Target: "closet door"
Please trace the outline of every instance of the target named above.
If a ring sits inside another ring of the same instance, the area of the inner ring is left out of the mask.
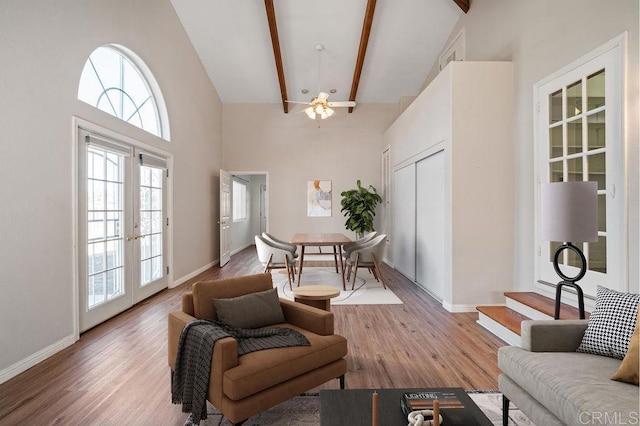
[[[440,151],[416,163],[416,278],[416,282],[430,293],[441,300],[444,298],[444,228],[445,224],[444,207],[444,151]]]
[[[393,256],[393,261],[396,269],[412,281],[415,281],[416,274],[415,253],[416,236],[415,238],[416,212],[415,213],[416,201],[415,195],[416,187],[416,169],[415,163],[394,171],[394,189],[393,194],[394,200],[393,221],[394,225],[393,242],[394,251]]]

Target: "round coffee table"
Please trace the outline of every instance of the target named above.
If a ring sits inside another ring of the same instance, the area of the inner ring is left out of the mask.
[[[310,285],[308,286],[298,287],[293,290],[294,300],[295,302],[299,302],[307,305],[330,311],[330,299],[340,295],[340,290],[332,286],[320,285]]]

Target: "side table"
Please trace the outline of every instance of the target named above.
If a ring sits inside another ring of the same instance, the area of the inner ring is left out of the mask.
[[[330,312],[330,299],[340,295],[340,290],[332,286],[320,285],[308,285],[310,286],[297,287],[293,289],[294,301],[325,310]]]

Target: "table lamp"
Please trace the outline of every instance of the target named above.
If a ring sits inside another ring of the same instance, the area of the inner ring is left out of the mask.
[[[574,288],[577,293],[581,320],[585,318],[583,291],[577,283],[587,272],[587,261],[582,251],[571,243],[582,242],[598,242],[598,214],[597,183],[589,181],[578,181],[576,182],[565,182],[543,183],[541,190],[542,224],[542,240],[564,242],[557,249],[553,258],[553,265],[556,272],[562,279],[556,287],[555,306],[555,319],[559,319],[562,287],[566,286]],[[571,277],[564,274],[561,270],[558,263],[559,256],[565,250],[573,251],[581,262],[580,270],[577,275]]]

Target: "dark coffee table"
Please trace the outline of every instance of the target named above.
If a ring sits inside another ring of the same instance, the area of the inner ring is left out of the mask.
[[[439,410],[444,420],[442,426],[459,425],[471,426],[475,425],[492,426],[492,422],[487,418],[462,388],[414,388],[412,389],[378,389],[379,421],[380,426],[407,426],[407,420],[402,411],[400,403],[403,394],[409,392],[454,392],[459,401],[463,403],[464,408],[452,408]],[[353,390],[320,390],[321,406],[320,417],[322,426],[338,426],[342,425],[357,426],[370,426],[372,422],[372,394],[375,389],[357,389]]]

